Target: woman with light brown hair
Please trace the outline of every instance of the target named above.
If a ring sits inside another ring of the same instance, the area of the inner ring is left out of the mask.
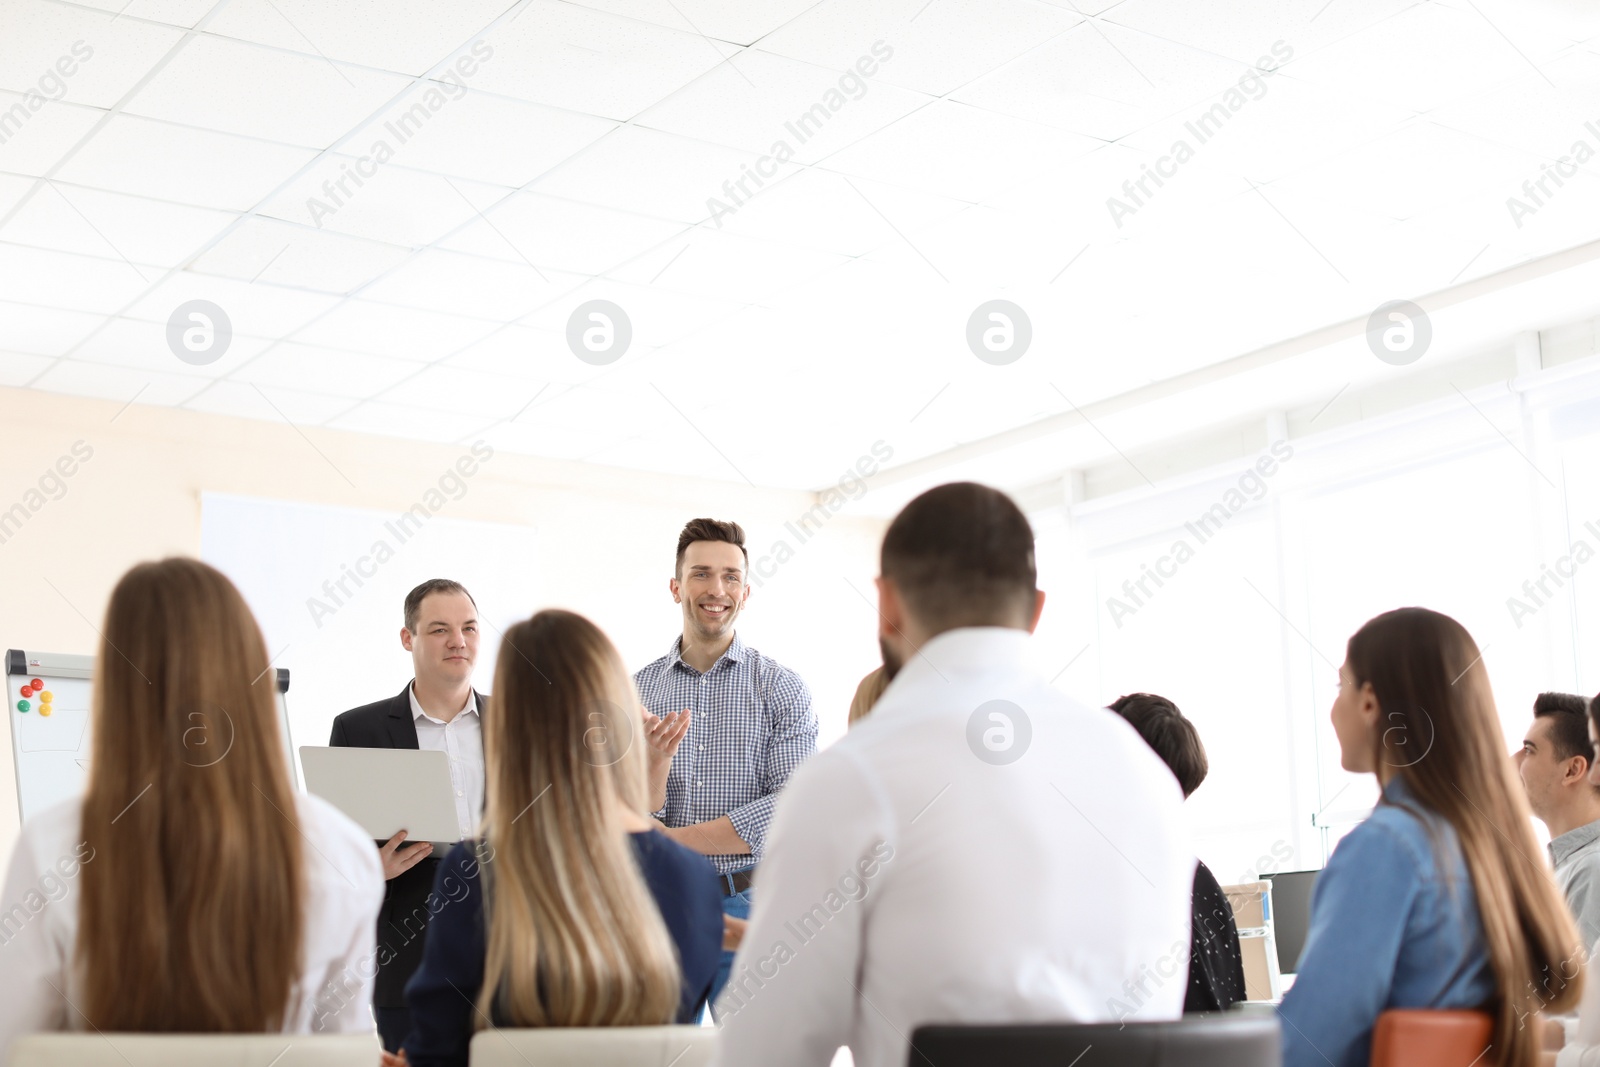
[[[1296,980],[1282,1004],[1285,1067],[1357,1067],[1367,1064],[1376,1018],[1386,1008],[1482,1010],[1492,1018],[1492,1036],[1479,1062],[1485,1067],[1531,1067],[1540,1061],[1536,1013],[1569,1011],[1579,1001],[1582,946],[1576,929],[1532,834],[1524,790],[1515,778],[1480,651],[1463,626],[1445,615],[1419,608],[1404,608],[1377,616],[1350,638],[1331,715],[1345,771],[1376,774],[1383,794],[1372,815],[1340,841],[1315,887],[1307,937]]]
[[[452,847],[436,873],[435,895],[444,902],[429,924],[422,965],[406,988],[413,1029],[396,1060],[418,1067],[467,1064],[470,1037],[485,1026],[552,1027],[636,1026],[694,1022],[705,1001],[721,955],[723,920],[718,884],[708,860],[658,832],[647,815],[646,748],[638,698],[617,650],[593,623],[569,611],[545,610],[507,630],[499,652],[493,692],[483,724],[487,787],[482,839]]]
[[[217,1033],[370,1031],[371,958],[384,881],[372,840],[332,806],[293,790],[280,731],[275,679],[259,628],[237,589],[219,571],[194,559],[174,558],[133,567],[114,588],[105,617],[93,683],[92,746],[87,793],[29,818],[12,855],[3,899],[7,909],[41,886],[60,886],[19,929],[6,931],[4,996],[0,996],[0,1063],[18,1036],[40,1030]]]
[[[879,666],[863,677],[857,687],[848,712],[848,726],[852,727],[860,720],[866,717],[880,698],[891,680],[885,667]]]

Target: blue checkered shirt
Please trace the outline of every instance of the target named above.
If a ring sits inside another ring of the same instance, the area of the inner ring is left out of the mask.
[[[799,675],[744,644],[736,634],[732,644],[710,670],[702,674],[681,659],[681,637],[675,640],[668,653],[637,672],[633,679],[646,709],[659,716],[686,708],[692,709],[691,724],[674,757],[668,774],[666,806],[655,814],[673,828],[714,820],[727,814],[740,837],[751,846],[751,854],[708,857],[721,875],[748,868],[760,861],[779,791],[799,764],[815,752],[818,730],[808,688]]]

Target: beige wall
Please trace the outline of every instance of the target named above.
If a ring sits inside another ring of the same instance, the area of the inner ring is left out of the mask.
[[[0,389],[0,511],[39,504],[22,525],[0,531],[0,648],[93,653],[108,593],[122,572],[137,561],[199,550],[203,491],[399,512],[411,506],[465,450],[464,446],[416,442],[288,425],[178,410],[107,402],[20,389]],[[618,642],[632,667],[664,652],[681,621],[665,589],[678,528],[695,514],[737,519],[746,526],[753,558],[782,538],[795,548],[795,556],[755,591],[740,630],[745,639],[800,672],[811,686],[825,741],[841,733],[855,681],[877,662],[874,609],[845,582],[870,597],[882,522],[839,513],[802,545],[783,528],[817,503],[812,493],[757,489],[708,478],[672,477],[497,453],[471,479],[471,490],[448,506],[450,518],[530,525],[537,531],[548,603],[584,612],[606,628],[634,635]],[[9,729],[0,732],[0,854],[8,854],[18,820]],[[31,492],[79,440],[92,453],[51,496]]]

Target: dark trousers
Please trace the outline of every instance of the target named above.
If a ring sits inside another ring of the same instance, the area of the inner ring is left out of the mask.
[[[401,1044],[408,1035],[410,1028],[409,1009],[402,1007],[384,1007],[374,1006],[373,1010],[378,1032],[384,1050],[393,1053],[398,1052]]]

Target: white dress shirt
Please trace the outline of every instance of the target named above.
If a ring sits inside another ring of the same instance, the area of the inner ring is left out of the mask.
[[[721,1064],[827,1066],[839,1045],[849,1044],[857,1067],[904,1067],[913,1030],[922,1023],[1088,1022],[1179,1018],[1186,993],[1193,855],[1183,819],[1181,791],[1172,773],[1122,718],[1104,709],[1088,709],[1055,692],[1029,664],[1030,635],[1008,628],[967,628],[939,634],[904,666],[873,710],[844,738],[800,767],[779,800],[766,859],[757,871],[754,912],[719,1007]]]
[[[74,1005],[82,1006],[83,989],[75,959],[81,877],[95,864],[94,853],[81,837],[81,798],[54,805],[26,822],[12,852],[0,908],[0,967],[5,975],[5,995],[0,997],[0,1063],[8,1062],[14,1041],[33,1032],[88,1029],[86,1021]],[[349,818],[315,795],[295,795],[306,882],[300,973],[293,987],[283,1033],[372,1032],[372,981],[376,968],[375,931],[385,886],[381,862],[369,836]],[[193,855],[192,862],[206,862],[205,856]],[[130,847],[151,847],[143,843],[129,842]]]
[[[465,706],[448,722],[427,715],[418,701],[413,683],[408,692],[420,749],[446,752],[448,757],[453,792],[461,837],[466,838],[475,835],[481,817],[485,786],[485,771],[481,721],[477,708],[475,692],[469,690]]]

